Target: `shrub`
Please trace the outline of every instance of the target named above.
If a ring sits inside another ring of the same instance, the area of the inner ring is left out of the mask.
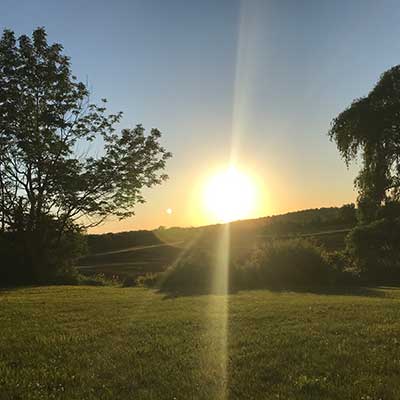
[[[107,279],[105,275],[103,273],[99,273],[94,275],[89,276],[81,275],[78,283],[81,285],[96,286],[106,286],[111,285],[116,283],[113,280]]]
[[[139,276],[135,281],[135,285],[139,286],[150,287],[155,287],[158,283],[160,279],[160,274],[158,273],[146,273],[146,274]]]
[[[113,286],[120,285],[120,283],[117,279],[105,276],[106,275],[102,273],[98,273],[90,275],[84,275],[80,273],[74,268],[69,268],[62,271],[59,271],[49,283],[56,285],[72,285],[95,286]]]
[[[355,265],[364,281],[375,284],[391,284],[400,282],[400,218],[382,218],[371,223],[360,225],[353,229],[348,236],[347,241],[347,249],[353,260]]]
[[[179,259],[164,272],[160,282],[160,290],[170,292],[201,293],[208,292],[211,290],[212,280],[212,264],[210,254],[205,251],[197,251],[191,252]]]
[[[327,253],[325,257],[328,263],[332,267],[333,280],[334,284],[338,286],[353,286],[359,283],[359,274],[357,270],[354,265],[353,259],[347,251],[341,250],[343,251],[335,251]]]
[[[221,293],[225,289],[231,290],[233,287],[233,280],[235,276],[231,266],[227,267],[231,270],[228,272],[229,282],[226,288],[218,284],[219,268],[221,268],[217,255],[213,252],[208,251],[201,249],[192,249],[192,251],[182,257],[167,269],[161,276],[159,286],[161,291],[193,294],[214,293]]]
[[[87,278],[80,274],[76,268],[69,266],[59,269],[57,272],[53,277],[52,279],[48,281],[48,283],[58,285],[78,285],[82,283],[82,279],[83,279]]]
[[[310,288],[329,285],[343,278],[342,266],[337,265],[335,270],[331,265],[327,254],[318,246],[307,241],[296,239],[289,240],[271,240],[254,250],[247,262],[239,264],[229,264],[228,269],[228,290],[239,289],[271,288],[282,289]],[[215,292],[215,282],[218,275],[218,261],[215,254],[202,250],[195,250],[180,259],[162,274],[160,285],[161,291],[184,293],[206,293]],[[339,255],[331,256],[338,262]]]
[[[336,271],[340,273],[343,272],[348,269],[351,265],[351,259],[350,259],[348,254],[344,251],[334,251],[326,253],[325,257],[329,265]]]
[[[259,247],[255,249],[249,260],[240,271],[239,276],[242,284],[249,288],[263,288],[265,287],[281,289],[312,287],[326,285],[333,283],[334,278],[333,269],[329,264],[327,257],[323,250],[315,244],[304,240],[296,239],[289,240],[271,240]]]
[[[137,286],[137,281],[134,277],[130,276],[124,276],[122,279],[122,287],[133,287]]]
[[[76,282],[77,278],[73,266],[77,258],[86,252],[86,240],[81,229],[73,224],[68,224],[61,236],[57,221],[49,219],[43,219],[42,229],[46,231],[48,238],[45,244],[35,242],[35,232],[17,231],[7,231],[0,234],[0,257],[3,266],[0,271],[0,285],[11,285],[41,283],[63,283],[68,284]]]
[[[34,277],[32,269],[29,266],[25,261],[24,252],[24,246],[19,236],[13,232],[4,232],[0,234],[0,258],[1,262],[0,275],[0,286],[20,284],[27,284],[32,282]]]

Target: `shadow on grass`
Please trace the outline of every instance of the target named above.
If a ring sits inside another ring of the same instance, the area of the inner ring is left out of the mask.
[[[163,300],[167,300],[172,299],[184,297],[192,297],[205,296],[212,295],[219,296],[223,296],[226,294],[208,291],[179,291],[173,290],[175,291],[170,291],[162,290],[158,289],[156,292],[161,295],[163,295]],[[238,290],[234,291],[233,290],[228,292],[228,296],[229,295],[237,294],[239,292]]]
[[[322,295],[345,296],[377,297],[382,298],[388,296],[381,288],[375,287],[349,286],[351,287],[325,287],[303,288],[278,289],[274,288],[268,288],[267,290],[274,292],[285,292],[304,293]]]
[[[365,286],[319,287],[307,288],[303,287],[291,288],[262,287],[254,288],[229,289],[228,295],[232,295],[246,291],[267,291],[278,294],[290,293],[309,294],[323,295],[342,296],[357,296],[362,297],[389,298],[393,297],[386,291],[400,291],[400,286],[393,286],[363,287]],[[161,295],[162,295],[164,300],[182,297],[192,297],[208,295],[213,295],[222,296],[225,294],[204,290],[174,290],[158,289],[153,286],[147,286],[147,289],[152,290]],[[33,288],[37,288],[51,286],[61,286],[58,284],[46,284],[42,285],[38,284],[32,284],[30,285],[20,285],[0,286],[0,295],[9,292]],[[121,288],[126,288],[126,286],[121,286]],[[74,286],[81,286],[79,285],[71,285]],[[132,287],[137,287],[136,285]]]
[[[18,284],[20,285],[13,284],[7,285],[5,284],[0,286],[0,294],[4,293],[17,291],[20,290],[30,289],[43,287],[52,286],[51,284],[42,284],[44,285],[36,284]]]
[[[384,290],[400,290],[400,287],[396,286],[386,287],[354,287],[322,287],[306,288],[302,287],[292,288],[272,288],[274,287],[240,289],[232,290],[228,292],[229,295],[236,294],[242,291],[269,291],[273,293],[294,293],[323,295],[342,296],[372,297],[379,298],[392,297]],[[209,295],[224,295],[220,293],[215,293],[208,291],[202,291],[176,290],[170,291],[158,289],[157,293],[162,294],[164,300],[182,297],[187,297]]]

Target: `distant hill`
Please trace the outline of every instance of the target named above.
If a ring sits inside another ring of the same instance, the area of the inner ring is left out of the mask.
[[[353,204],[348,204],[341,207],[334,207],[302,210],[274,216],[270,216],[254,219],[241,220],[230,223],[231,246],[236,248],[241,247],[249,247],[259,240],[266,237],[286,237],[296,235],[318,236],[322,233],[343,236],[342,232],[350,229],[356,224],[356,210]],[[198,244],[208,245],[215,240],[215,236],[219,231],[220,224],[197,227],[180,227],[162,228],[152,231],[143,230],[92,235],[87,235],[89,253],[93,254],[121,250],[131,247],[157,245],[164,243],[174,244],[182,242],[182,247],[195,240]]]
[[[124,249],[129,247],[161,244],[160,239],[155,235],[153,231],[143,230],[131,231],[116,233],[94,234],[87,234],[87,242],[90,254],[101,253]]]
[[[196,248],[202,248],[212,251],[219,251],[221,233],[225,225],[217,224],[199,227],[180,227],[162,228],[152,231],[143,230],[95,235],[87,235],[89,254],[79,260],[77,266],[82,273],[88,275],[102,273],[109,277],[115,276],[136,278],[141,275],[163,271],[186,250]],[[259,243],[274,238],[307,237],[329,250],[338,250],[344,247],[346,234],[354,225],[356,221],[356,211],[354,205],[344,205],[346,206],[304,210],[273,216],[237,221],[229,223],[229,253],[231,260],[240,262],[246,259],[253,248]]]

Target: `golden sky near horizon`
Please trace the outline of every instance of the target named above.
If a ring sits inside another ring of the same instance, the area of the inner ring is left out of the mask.
[[[122,221],[114,220],[109,220],[101,226],[91,229],[90,233],[116,232],[143,229],[155,229],[161,226],[171,227],[176,226],[186,227],[191,226],[198,226],[223,222],[233,220],[255,218],[278,214],[310,208],[338,206],[355,201],[356,196],[354,190],[339,191],[335,192],[335,183],[332,176],[330,185],[332,190],[317,193],[310,188],[306,181],[293,183],[298,194],[293,197],[293,190],[286,190],[284,185],[271,175],[268,181],[264,181],[262,175],[254,171],[236,166],[237,171],[244,175],[247,181],[244,185],[246,191],[249,184],[253,192],[251,201],[246,203],[246,197],[242,198],[229,200],[236,191],[241,192],[243,188],[243,181],[236,185],[230,185],[236,180],[229,180],[224,184],[225,175],[229,169],[229,165],[219,165],[214,168],[192,175],[192,181],[188,180],[177,193],[177,198],[172,197],[167,183],[162,187],[150,189],[160,193],[151,201],[138,206],[134,217]],[[221,186],[220,191],[215,189]],[[244,209],[241,205],[245,203]]]

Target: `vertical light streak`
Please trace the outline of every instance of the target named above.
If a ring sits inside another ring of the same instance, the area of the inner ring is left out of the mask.
[[[238,162],[239,152],[241,145],[241,137],[244,135],[248,121],[248,112],[251,107],[250,101],[254,87],[254,80],[256,76],[257,58],[257,37],[259,37],[260,24],[259,17],[259,10],[263,4],[256,0],[254,1],[241,1],[240,5],[239,22],[236,59],[234,89],[232,115],[232,127],[231,148],[230,161],[232,165]]]
[[[215,258],[214,273],[212,281],[212,292],[208,306],[207,319],[208,328],[207,335],[208,352],[206,361],[208,369],[212,372],[216,379],[214,399],[228,399],[228,325],[229,309],[228,294],[229,290],[230,234],[230,228],[229,224],[224,224],[219,227]]]
[[[240,7],[238,37],[232,115],[232,127],[230,153],[230,165],[234,166],[239,160],[239,153],[241,146],[241,141],[246,129],[247,110],[249,110],[253,84],[256,73],[257,49],[257,39],[262,28],[259,22],[259,8],[263,5],[262,1],[242,1]],[[208,357],[210,361],[209,367],[217,374],[219,380],[214,398],[221,399],[228,399],[228,367],[229,355],[228,350],[229,328],[229,275],[230,253],[230,223],[219,226],[219,234],[216,252],[216,260],[213,279],[213,293],[210,297],[208,317],[209,326],[208,331],[211,346]]]

